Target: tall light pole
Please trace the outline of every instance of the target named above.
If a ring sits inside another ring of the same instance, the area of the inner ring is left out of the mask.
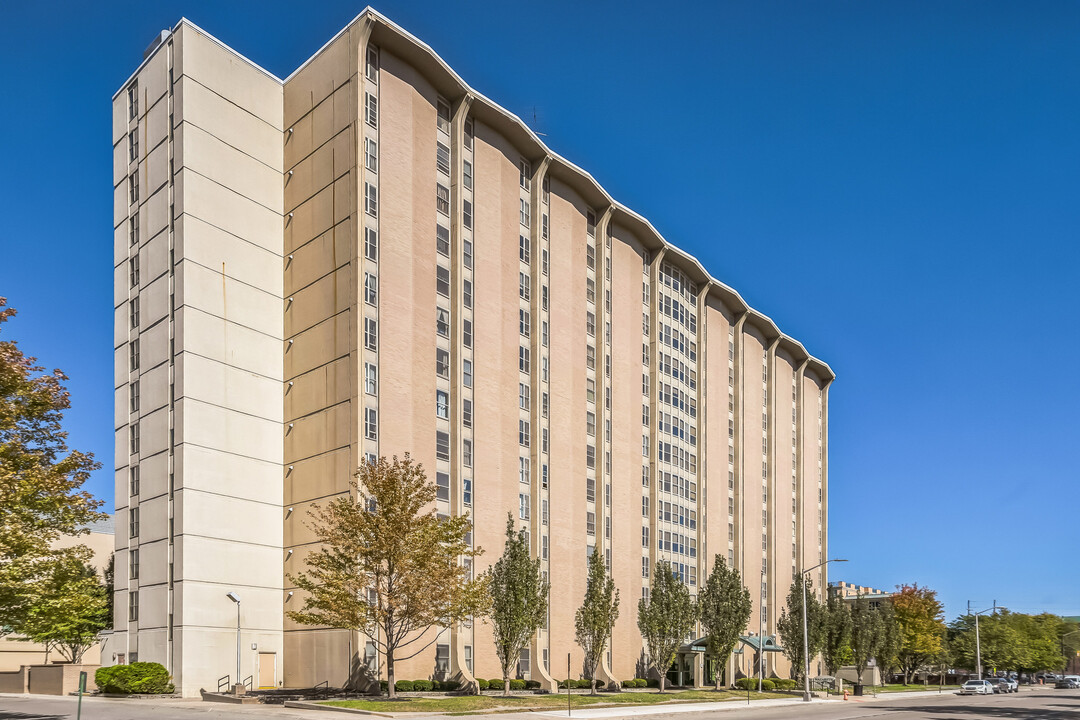
[[[806,570],[802,571],[801,575],[802,595],[802,611],[804,651],[804,689],[803,700],[809,702],[811,698],[809,680],[809,661],[808,638],[807,603],[807,594],[806,590],[807,576],[810,572],[831,562],[847,562],[847,559],[831,559],[822,562]]]
[[[975,619],[976,649],[976,661],[977,679],[982,680],[981,649],[979,623],[979,615],[992,611],[996,613],[996,600],[993,607],[973,613],[970,611],[971,601],[968,601],[968,608],[969,614],[973,614]]]
[[[236,604],[237,612],[236,647],[236,675],[234,688],[241,683],[240,673],[241,659],[241,650],[240,623],[241,619],[240,614],[240,597],[234,592],[231,591],[227,593],[227,597]]]
[[[765,600],[765,588],[766,570],[763,566],[761,573],[761,582],[759,606],[759,619],[758,678],[758,693],[762,692],[763,682],[764,644],[764,622]]]

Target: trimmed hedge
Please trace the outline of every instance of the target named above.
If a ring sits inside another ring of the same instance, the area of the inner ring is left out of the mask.
[[[168,672],[163,665],[153,662],[136,662],[126,665],[119,665],[99,668],[95,673],[95,682],[101,692],[113,694],[162,694],[173,693],[175,689]]]
[[[490,685],[489,681],[486,679],[477,678],[476,681],[478,685],[479,690],[483,691],[489,689]]]
[[[414,682],[410,680],[399,680],[395,682],[395,690],[398,692],[411,692],[415,690]]]
[[[734,685],[741,690],[757,690],[758,684],[758,678],[754,677],[739,678]],[[763,693],[777,689],[778,683],[786,682],[782,680],[763,679],[761,685]],[[790,681],[793,687],[794,681]]]
[[[380,692],[384,693],[388,692],[388,681],[384,680],[380,680],[379,683],[380,688]]]
[[[649,688],[659,688],[660,684],[659,679],[653,678],[648,678],[646,681],[646,686]]]
[[[425,692],[432,691],[434,688],[433,682],[429,680],[422,679],[413,681],[413,690],[417,692]]]
[[[541,688],[541,682],[534,680],[525,680],[525,689],[533,690]]]
[[[792,690],[796,689],[797,685],[796,681],[793,679],[787,678],[789,679],[778,679],[773,681],[775,689],[784,690]]]
[[[509,681],[511,690],[524,690],[526,686],[524,679],[512,679]]]
[[[449,680],[447,681],[443,681],[439,683],[439,689],[443,691],[455,691],[459,689],[461,684],[458,680]]]
[[[504,681],[501,679],[490,679],[489,682],[489,688],[492,690],[504,690]]]

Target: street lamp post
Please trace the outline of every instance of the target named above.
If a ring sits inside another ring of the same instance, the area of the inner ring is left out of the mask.
[[[235,592],[231,591],[227,593],[227,597],[236,604],[237,612],[236,649],[236,676],[234,686],[235,689],[241,682],[240,674],[241,670],[241,644],[240,629],[241,625],[240,606],[240,599]]]
[[[976,647],[976,661],[977,679],[982,680],[981,648],[979,622],[979,616],[984,613],[989,612],[996,612],[996,600],[993,607],[973,613],[970,612],[971,601],[968,601],[968,606],[969,614],[973,614],[975,619]]]
[[[761,589],[759,605],[759,634],[758,639],[759,643],[758,652],[758,693],[762,692],[763,685],[764,645],[764,626],[765,594],[765,587],[766,571],[763,567],[761,574]]]
[[[847,559],[831,559],[822,562],[806,570],[802,571],[801,575],[802,595],[802,610],[804,653],[804,689],[803,700],[809,702],[811,698],[809,680],[808,620],[807,619],[807,594],[806,590],[807,576],[810,572],[831,562],[847,562]]]

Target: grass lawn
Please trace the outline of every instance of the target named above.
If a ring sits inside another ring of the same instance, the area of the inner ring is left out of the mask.
[[[394,701],[384,700],[353,700],[327,701],[321,704],[380,712],[442,712],[457,714],[490,711],[505,711],[560,708],[568,706],[566,694],[528,695],[512,695],[508,697],[489,693],[478,696],[430,697],[412,697]],[[747,699],[746,692],[735,692],[703,690],[687,690],[689,691],[645,692],[602,693],[595,696],[575,693],[570,696],[573,707],[593,705],[647,705],[676,702],[716,702]],[[750,692],[751,699],[791,697],[783,694]]]

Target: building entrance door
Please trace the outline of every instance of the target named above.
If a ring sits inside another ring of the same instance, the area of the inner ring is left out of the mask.
[[[271,689],[276,687],[276,653],[259,652],[258,657],[258,687],[261,689]]]

